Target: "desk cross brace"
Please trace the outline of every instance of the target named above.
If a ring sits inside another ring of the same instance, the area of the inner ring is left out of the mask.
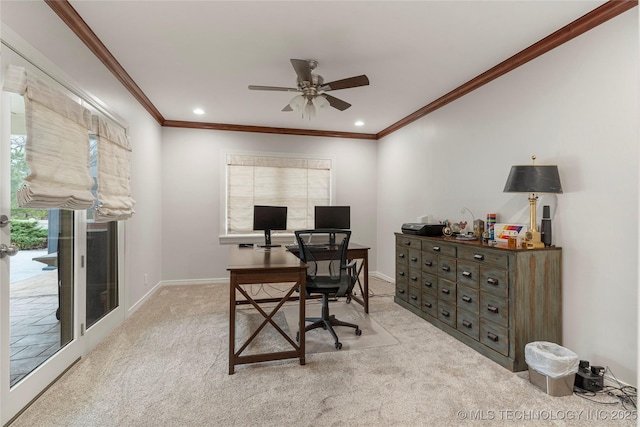
[[[235,354],[236,356],[240,356],[242,353],[259,333],[269,322],[296,350],[299,350],[299,346],[273,321],[273,317],[298,287],[293,286],[286,295],[268,315],[249,295],[240,285],[236,288],[262,315],[265,319]]]

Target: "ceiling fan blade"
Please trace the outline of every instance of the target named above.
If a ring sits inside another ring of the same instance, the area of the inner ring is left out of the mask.
[[[300,81],[306,81],[311,82],[312,78],[311,77],[311,69],[309,64],[307,60],[294,59],[290,59],[292,65]]]
[[[287,104],[281,111],[285,112],[292,111],[293,111],[293,110],[290,105],[291,104]]]
[[[249,90],[257,90],[276,91],[277,91],[299,92],[299,88],[292,88],[280,87],[268,86],[250,85],[248,86]]]
[[[342,100],[327,94],[323,94],[322,96],[324,96],[327,100],[331,106],[341,111],[343,111],[347,109],[352,105]]]
[[[326,91],[330,90],[334,90],[350,88],[369,85],[369,81],[366,75],[360,75],[323,84],[322,88],[320,89]]]

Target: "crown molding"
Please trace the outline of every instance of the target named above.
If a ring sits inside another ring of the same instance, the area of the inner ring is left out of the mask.
[[[187,121],[165,120],[163,124],[164,127],[190,128],[195,129],[217,130],[243,132],[265,133],[308,136],[360,139],[377,140],[376,134],[358,133],[348,132],[332,131],[310,130],[306,129],[284,128],[268,127],[241,125],[214,123],[207,123]]]
[[[151,115],[158,123],[162,125],[165,119],[140,88],[81,17],[68,1],[64,0],[43,0],[63,21],[94,54],[134,97]]]
[[[382,138],[450,103],[517,68],[605,22],[638,5],[638,0],[611,0],[523,50],[434,101],[417,111],[384,129],[377,134],[377,140]]]
[[[314,136],[365,139],[381,139],[436,110],[454,101],[559,46],[638,5],[638,0],[611,0],[495,66],[376,134],[307,130],[301,129],[268,127],[166,120],[71,5],[67,0],[44,0],[54,11],[103,63],[155,119],[161,126],[218,130]]]

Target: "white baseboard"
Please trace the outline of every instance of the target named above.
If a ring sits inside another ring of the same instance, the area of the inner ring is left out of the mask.
[[[126,316],[127,318],[139,308],[147,301],[147,299],[161,287],[162,282],[159,282],[151,288],[147,293],[132,306],[131,306],[127,312]]]
[[[226,278],[218,278],[196,279],[169,280],[164,280],[160,282],[161,286],[170,285],[194,285],[217,284],[224,284],[224,283],[228,284],[230,280],[227,276]]]
[[[382,274],[383,273],[375,272],[369,274],[372,276],[380,279],[391,283],[395,283],[395,280],[392,278]]]

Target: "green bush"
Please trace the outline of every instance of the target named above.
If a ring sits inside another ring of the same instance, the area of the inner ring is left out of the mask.
[[[11,235],[12,245],[16,246],[21,250],[30,250],[47,248],[48,231],[40,227],[39,223],[34,221],[11,221]]]

